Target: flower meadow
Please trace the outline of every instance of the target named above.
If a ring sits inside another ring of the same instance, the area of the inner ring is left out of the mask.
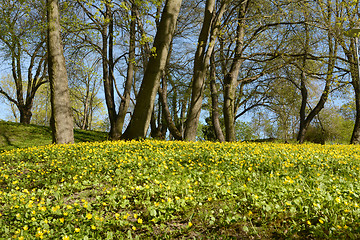
[[[234,238],[255,239],[360,239],[360,170],[360,146],[328,145],[323,146],[312,144],[299,145],[268,143],[233,143],[187,142],[145,140],[133,141],[82,143],[71,145],[52,145],[7,151],[0,155],[0,239],[187,239],[229,239]]]

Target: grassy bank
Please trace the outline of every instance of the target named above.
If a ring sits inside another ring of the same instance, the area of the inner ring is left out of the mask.
[[[206,142],[200,143],[148,141],[141,142],[132,141],[124,142],[83,143],[67,146],[49,146],[15,150],[0,155],[0,237],[20,239],[144,239],[148,238],[171,239],[195,238],[218,239],[242,238],[249,239],[360,239],[359,177],[360,150],[358,146],[334,146],[251,143],[231,143],[223,144]]]
[[[0,119],[0,152],[17,148],[31,147],[36,146],[46,145],[52,143],[51,129],[49,127],[33,125],[28,125],[17,123],[2,121]],[[107,139],[107,134],[103,132],[91,131],[75,130],[74,134],[75,142],[99,141],[103,141]]]

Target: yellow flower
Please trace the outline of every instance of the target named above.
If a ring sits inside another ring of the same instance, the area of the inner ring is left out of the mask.
[[[188,224],[188,227],[191,227],[193,225],[190,221]]]
[[[69,240],[70,239],[69,236],[65,235],[63,238],[63,240]]]
[[[24,231],[27,231],[28,230],[28,226],[27,225],[23,227]]]
[[[45,206],[41,206],[40,208],[39,206],[39,210],[44,211],[46,211],[46,207]]]
[[[96,226],[92,225],[91,224],[91,229],[95,230],[96,228]]]
[[[144,221],[140,218],[136,221],[140,224],[144,223],[142,222]]]
[[[319,219],[319,222],[322,224],[325,222],[321,219]]]
[[[132,228],[135,232],[136,228],[134,225]]]
[[[75,228],[74,232],[78,232],[76,233],[80,232],[80,228]]]
[[[311,223],[308,219],[307,224],[310,225],[311,225]]]
[[[92,214],[90,213],[89,212],[86,216],[86,218],[90,220],[91,218],[92,220]]]
[[[24,240],[24,237],[23,236],[19,236],[18,239],[20,240]]]
[[[59,219],[61,223],[64,223],[64,218],[61,218]]]

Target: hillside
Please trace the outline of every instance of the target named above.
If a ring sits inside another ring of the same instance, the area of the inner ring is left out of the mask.
[[[0,152],[17,148],[21,148],[33,146],[38,146],[50,144],[52,143],[51,129],[45,126],[29,125],[11,122],[3,121],[0,120]],[[86,142],[103,141],[107,139],[107,133],[95,131],[75,130],[75,142]]]
[[[280,144],[272,143],[220,143],[143,140],[139,141],[109,141],[61,145],[52,145],[9,151],[0,154],[0,239],[87,239],[91,240],[110,239],[334,239],[360,239],[360,183],[360,148],[356,145]]]

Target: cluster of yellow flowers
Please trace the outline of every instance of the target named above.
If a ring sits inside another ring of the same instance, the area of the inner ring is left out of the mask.
[[[202,217],[212,224],[223,219],[254,219],[260,215],[272,219],[281,218],[285,213],[292,217],[300,226],[316,230],[317,224],[340,231],[353,229],[358,223],[354,217],[360,213],[357,194],[360,190],[359,182],[360,148],[356,146],[328,145],[330,146],[277,144],[240,143],[186,142],[147,140],[143,141],[84,143],[69,145],[55,145],[33,148],[14,150],[0,154],[0,215],[8,220],[8,235],[19,239],[33,237],[42,239],[47,234],[57,234],[58,229],[67,229],[57,236],[63,239],[70,239],[73,235],[95,237],[113,229],[120,229],[120,235],[129,231],[144,231],[161,223],[180,218],[192,229],[204,214],[200,213],[203,208],[226,205],[233,206],[214,211],[211,216]],[[194,213],[192,217],[185,215],[189,210]]]

